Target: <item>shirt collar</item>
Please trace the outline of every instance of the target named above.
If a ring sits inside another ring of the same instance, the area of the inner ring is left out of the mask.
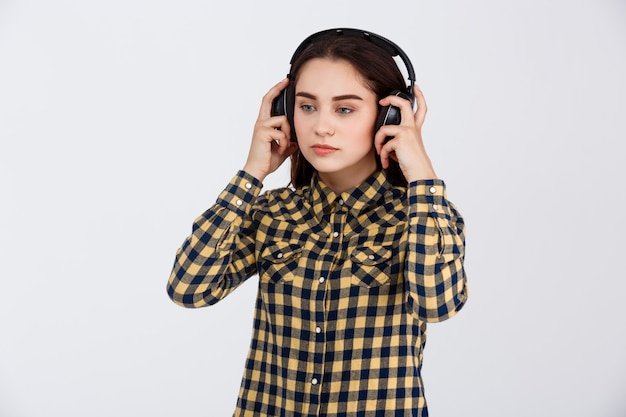
[[[359,216],[361,213],[379,205],[386,192],[393,186],[384,171],[377,171],[360,185],[348,191],[338,194],[333,191],[322,181],[316,173],[312,177],[309,196],[309,201],[316,216],[321,216],[331,211],[342,201],[345,208],[355,217]]]

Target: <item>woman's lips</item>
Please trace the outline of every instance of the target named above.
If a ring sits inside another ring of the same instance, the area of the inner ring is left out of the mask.
[[[314,145],[312,148],[313,150],[317,155],[324,156],[328,155],[338,150],[336,148],[326,145]]]

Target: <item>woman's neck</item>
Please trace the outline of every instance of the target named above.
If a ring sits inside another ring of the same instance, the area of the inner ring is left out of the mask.
[[[319,178],[335,193],[339,194],[352,189],[360,185],[377,171],[377,167],[375,162],[372,167],[365,169],[361,168],[357,170],[351,170],[347,169],[336,172],[328,173],[318,172]]]

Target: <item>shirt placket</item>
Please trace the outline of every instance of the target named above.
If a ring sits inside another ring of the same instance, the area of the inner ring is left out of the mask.
[[[332,286],[332,280],[338,280],[341,272],[341,261],[343,254],[344,227],[346,223],[347,212],[345,208],[345,204],[343,198],[338,198],[329,217],[330,232],[328,236],[327,248],[328,252],[334,254],[331,262],[324,266],[320,272],[316,294],[314,332],[315,330],[315,351],[314,355],[315,373],[311,382],[313,389],[312,391],[316,393],[317,405],[315,415],[320,415],[321,407],[319,400],[321,396],[322,386],[324,382],[322,377],[325,373],[326,351],[326,338],[325,333],[328,329],[326,328],[330,304],[328,301],[328,293]]]

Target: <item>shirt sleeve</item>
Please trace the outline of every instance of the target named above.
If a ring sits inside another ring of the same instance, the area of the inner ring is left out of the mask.
[[[453,204],[446,199],[445,183],[441,180],[422,180],[410,183],[407,192],[409,207],[409,225],[408,244],[405,271],[407,272],[405,277],[410,311],[420,319],[429,322],[437,322],[445,320],[453,316],[460,310],[467,300],[467,281],[464,268],[465,242],[465,225],[462,217]]]
[[[174,265],[168,281],[167,292],[172,301],[184,307],[195,308],[213,304],[222,299],[248,278],[256,273],[256,264],[254,252],[256,227],[254,227],[251,214],[253,204],[257,199],[262,186],[259,180],[240,170],[231,180],[229,184],[220,194],[215,204],[194,221],[191,235],[187,237],[176,253]]]

